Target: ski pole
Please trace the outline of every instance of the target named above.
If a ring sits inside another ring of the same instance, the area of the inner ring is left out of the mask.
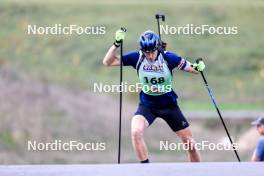
[[[231,138],[230,134],[227,128],[223,118],[216,102],[212,93],[212,91],[208,84],[208,83],[204,75],[203,71],[200,71],[202,77],[206,87],[209,95],[212,101],[217,112],[224,127],[226,133],[229,139],[232,146],[233,150],[234,151],[238,161],[240,162],[241,161],[236,149],[233,144],[233,142]],[[200,58],[196,60],[196,63],[200,63],[198,62],[203,60],[202,59]]]
[[[118,144],[118,164],[120,164],[121,152],[121,140],[122,134],[121,136],[122,126],[122,89],[121,85],[122,87],[123,77],[123,64],[122,60],[123,54],[123,40],[121,40],[120,47],[120,84],[119,89],[120,87],[119,92],[120,90],[119,99],[119,133],[118,137],[119,135]],[[122,30],[125,32],[126,32],[126,30],[123,26],[121,29]]]

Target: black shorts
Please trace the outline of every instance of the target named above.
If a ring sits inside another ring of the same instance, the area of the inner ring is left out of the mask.
[[[187,128],[189,125],[188,121],[186,119],[182,113],[180,109],[177,104],[173,106],[160,109],[154,108],[150,108],[143,105],[139,105],[135,115],[143,115],[148,122],[150,126],[158,116],[159,117],[166,121],[167,123],[174,132]]]

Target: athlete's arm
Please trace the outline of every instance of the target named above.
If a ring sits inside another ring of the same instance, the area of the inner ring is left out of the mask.
[[[196,71],[193,67],[189,67],[191,68],[188,68],[187,72],[193,73],[194,74],[198,74],[200,72]]]
[[[122,40],[126,39],[125,38],[125,31],[121,29],[120,29],[116,31],[115,36],[115,40],[114,44],[108,51],[105,56],[103,60],[103,64],[106,66],[116,66],[120,65],[120,57],[117,53],[117,49],[121,44]]]
[[[117,54],[117,48],[116,46],[112,46],[107,53],[104,59],[103,60],[103,64],[107,66],[116,66],[120,65],[120,55]],[[128,53],[127,52],[124,56],[123,54],[122,60],[123,66],[131,66],[136,69],[136,67],[139,57],[139,52],[132,51]]]
[[[197,74],[201,71],[203,71],[205,69],[205,65],[203,61],[201,60],[197,63],[192,64],[188,61],[182,58],[179,65],[178,64],[177,68],[185,71],[188,72],[192,73]]]
[[[166,52],[166,53],[169,69],[172,70],[175,68],[177,68],[177,69],[192,73],[194,74],[198,74],[198,70],[197,72],[195,69],[189,61],[179,56],[174,53],[170,52]]]
[[[117,50],[118,49],[114,44],[113,47],[112,45],[106,54],[103,60],[103,64],[106,66],[119,66],[120,64],[120,55],[118,55]]]
[[[192,64],[188,61],[182,58],[181,63],[184,63],[183,64],[181,68],[180,66],[181,64],[178,66],[178,68],[187,72],[195,74],[196,74],[200,73],[194,69],[196,68],[193,67],[193,64]]]
[[[197,63],[192,64],[187,60],[179,56],[174,53],[168,52],[166,52],[166,59],[168,62],[169,69],[172,70],[175,68],[185,71],[190,73],[197,74],[200,72],[198,71],[203,71],[205,67],[205,65],[203,61],[201,60]]]

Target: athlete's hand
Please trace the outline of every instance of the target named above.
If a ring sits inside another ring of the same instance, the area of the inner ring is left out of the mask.
[[[117,47],[119,47],[121,42],[121,41],[125,39],[125,35],[126,31],[125,29],[120,29],[116,31],[115,36],[115,41],[114,45]]]
[[[201,60],[203,59],[199,59],[196,61],[197,62],[193,64],[193,68],[197,71],[198,71],[202,72],[205,68],[205,65],[203,61]]]

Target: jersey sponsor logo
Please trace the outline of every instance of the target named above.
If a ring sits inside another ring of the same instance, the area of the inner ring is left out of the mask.
[[[143,68],[144,71],[163,71],[163,65],[156,65],[158,66],[154,65],[144,65]]]

